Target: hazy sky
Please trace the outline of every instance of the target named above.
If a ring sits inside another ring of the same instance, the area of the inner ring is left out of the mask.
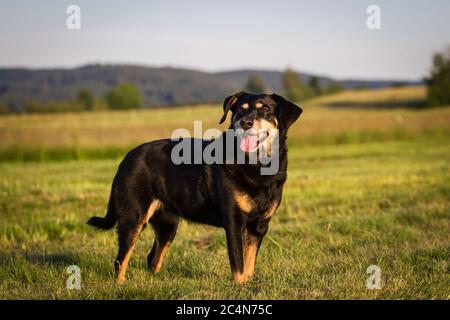
[[[162,66],[184,67],[212,71],[246,68],[282,69],[289,65],[296,69],[339,78],[392,78],[419,79],[427,74],[432,53],[450,45],[450,1],[446,0],[372,0],[286,1],[282,0],[262,1],[206,1],[138,1],[49,0],[31,1],[16,0],[12,1],[0,0],[0,66],[51,67],[73,67],[88,63],[127,63]],[[81,30],[71,31],[66,28],[66,9],[71,3],[81,7]],[[381,8],[381,30],[369,30],[366,26],[366,8],[373,3]]]

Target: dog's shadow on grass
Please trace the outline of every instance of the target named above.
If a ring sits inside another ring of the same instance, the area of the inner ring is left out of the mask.
[[[2,251],[0,254],[0,266],[7,265],[13,263],[13,265],[16,261],[23,260],[31,264],[45,266],[53,265],[54,266],[61,266],[78,265],[82,259],[76,254],[72,253],[51,253],[47,254],[39,253],[32,253],[16,252],[12,251],[8,252]]]
[[[46,255],[38,254],[27,254],[24,256],[27,261],[33,264],[63,266],[76,265],[80,264],[81,259],[78,255],[71,253],[54,253],[50,254],[44,254]]]

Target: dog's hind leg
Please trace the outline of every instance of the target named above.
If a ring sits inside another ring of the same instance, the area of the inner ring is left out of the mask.
[[[117,258],[115,262],[116,278],[118,284],[123,283],[130,259],[135,246],[141,232],[151,217],[160,206],[159,200],[153,200],[150,205],[146,213],[142,215],[137,212],[133,215],[130,211],[126,219],[119,219],[118,229],[119,241],[119,250]]]
[[[157,273],[160,271],[165,255],[166,255],[171,244],[176,235],[179,219],[179,218],[171,213],[160,210],[153,216],[150,222],[155,232],[155,240],[153,246],[149,255],[147,259],[149,268],[154,272]]]

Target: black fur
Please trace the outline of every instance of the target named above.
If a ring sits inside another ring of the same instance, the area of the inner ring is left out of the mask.
[[[116,261],[116,272],[126,263],[125,256],[130,254],[136,240],[135,237],[146,223],[145,218],[150,205],[155,200],[159,200],[162,206],[158,208],[148,221],[156,232],[155,243],[148,257],[149,266],[158,272],[158,263],[162,262],[162,248],[170,245],[176,234],[179,217],[194,222],[224,228],[226,233],[230,264],[235,280],[239,282],[246,282],[251,275],[241,276],[246,273],[244,262],[247,248],[252,246],[256,247],[255,257],[262,240],[267,231],[270,217],[265,216],[274,204],[277,208],[282,198],[282,191],[287,175],[287,159],[286,136],[288,128],[300,116],[302,109],[278,95],[252,94],[241,92],[225,99],[223,121],[230,110],[233,114],[233,122],[243,119],[256,120],[262,118],[277,124],[279,131],[279,171],[274,175],[260,175],[261,164],[174,164],[171,159],[171,150],[178,142],[167,139],[155,141],[141,145],[129,152],[121,163],[113,181],[107,213],[104,218],[92,217],[87,223],[102,229],[109,229],[118,223],[119,251]],[[245,195],[246,199],[251,199],[252,206],[250,212],[244,212],[236,201],[236,193]],[[257,103],[265,105],[263,111],[255,109]],[[246,102],[250,107],[245,110],[237,109]],[[201,140],[204,149],[212,140]]]

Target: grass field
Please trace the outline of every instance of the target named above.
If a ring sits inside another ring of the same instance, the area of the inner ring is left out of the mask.
[[[160,274],[154,275],[147,270],[146,257],[152,245],[153,235],[149,227],[138,242],[124,286],[117,286],[113,280],[113,262],[117,247],[115,232],[99,232],[88,227],[85,222],[90,216],[104,213],[111,181],[124,150],[135,144],[170,134],[171,130],[182,126],[192,130],[193,120],[204,120],[204,128],[215,127],[220,116],[220,106],[206,106],[149,111],[0,117],[0,263],[0,298],[62,299],[69,298],[94,299],[431,299],[450,299],[449,251],[450,247],[450,107],[428,110],[396,108],[379,110],[349,107],[325,108],[325,104],[345,101],[350,105],[364,94],[371,105],[386,100],[386,94],[406,104],[423,96],[423,89],[402,88],[376,91],[346,93],[305,104],[304,113],[291,132],[289,139],[289,176],[282,204],[272,221],[257,262],[255,279],[245,285],[236,285],[231,281],[224,232],[219,229],[182,223]],[[81,290],[66,290],[67,267],[74,264],[81,267]],[[371,264],[381,267],[381,289],[370,290],[366,287],[367,269]]]

